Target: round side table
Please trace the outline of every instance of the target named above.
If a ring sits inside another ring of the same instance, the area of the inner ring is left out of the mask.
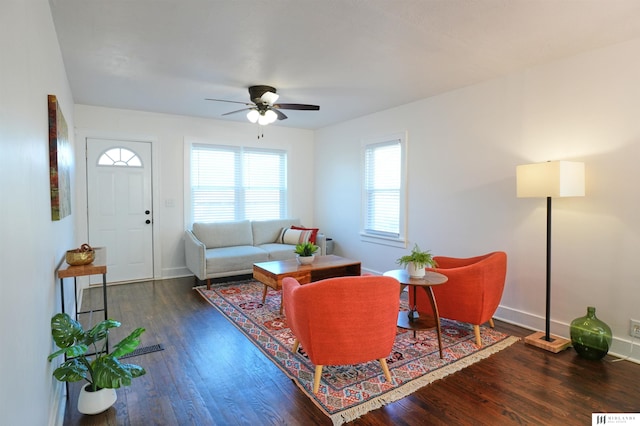
[[[445,284],[449,280],[445,275],[435,272],[427,271],[424,277],[420,278],[412,278],[405,269],[399,269],[386,272],[382,275],[394,278],[400,283],[401,287],[400,293],[408,286],[412,287],[414,304],[409,311],[400,311],[398,315],[398,327],[406,329],[413,330],[414,338],[416,337],[416,330],[422,330],[436,328],[440,354],[440,358],[443,358],[440,320],[436,301],[433,293],[432,286]],[[416,303],[416,293],[418,287],[422,288],[426,293],[430,302],[434,316],[420,317],[418,315]]]

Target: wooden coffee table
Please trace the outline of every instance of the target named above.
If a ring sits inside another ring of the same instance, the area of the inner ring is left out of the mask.
[[[299,283],[304,284],[324,279],[345,276],[357,276],[361,274],[361,262],[344,258],[334,255],[328,255],[326,256],[316,256],[313,263],[306,265],[299,265],[296,259],[292,259],[280,261],[273,261],[257,263],[253,265],[253,277],[264,285],[262,302],[265,302],[268,286],[275,290],[280,290],[282,287],[282,282],[285,277],[291,277],[296,279]],[[280,313],[282,313],[282,299],[280,305]]]

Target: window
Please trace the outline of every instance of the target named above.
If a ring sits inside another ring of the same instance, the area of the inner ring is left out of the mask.
[[[98,160],[98,165],[103,166],[113,166],[136,167],[141,167],[142,165],[140,158],[133,152],[125,148],[110,148],[101,155]]]
[[[366,142],[363,146],[363,181],[363,206],[362,229],[361,233],[363,240],[404,247],[405,243],[405,207],[406,203],[405,188],[406,173],[405,160],[405,137],[400,135],[371,142]]]
[[[192,222],[210,222],[248,219],[255,220],[285,218],[287,209],[286,166],[286,151],[199,144],[192,144],[191,149],[191,210]]]

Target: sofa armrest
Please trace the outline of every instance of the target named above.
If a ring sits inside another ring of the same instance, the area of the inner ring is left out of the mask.
[[[320,255],[324,256],[325,254],[326,256],[326,236],[322,233],[318,233],[316,236],[316,243],[320,248]]]
[[[185,242],[185,256],[187,268],[200,280],[206,280],[206,269],[205,254],[206,248],[204,244],[196,238],[192,231],[186,229],[184,238]]]

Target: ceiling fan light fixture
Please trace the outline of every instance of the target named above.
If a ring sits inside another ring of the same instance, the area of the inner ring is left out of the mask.
[[[265,115],[260,115],[259,119],[258,120],[258,124],[263,125],[268,125],[269,123],[269,122]]]
[[[261,100],[267,104],[271,106],[276,102],[279,97],[279,95],[275,93],[268,91],[261,96]]]
[[[269,109],[264,114],[268,122],[268,124],[270,124],[276,121],[278,117],[276,113],[273,110]]]
[[[253,109],[246,114],[248,120],[252,123],[256,123],[261,117],[260,113],[257,110]]]

